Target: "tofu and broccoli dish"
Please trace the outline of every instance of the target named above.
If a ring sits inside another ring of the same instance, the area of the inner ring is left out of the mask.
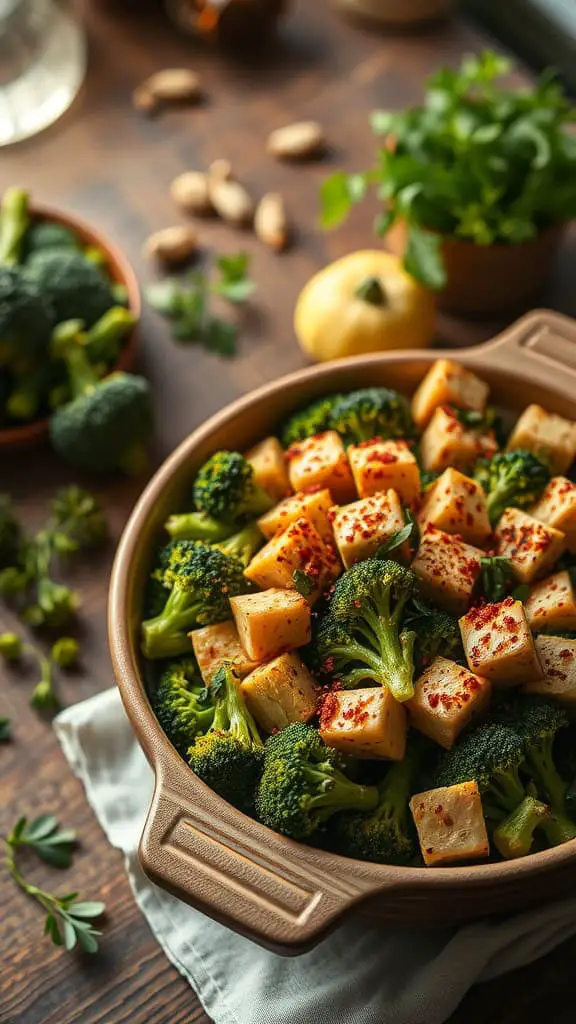
[[[156,554],[144,601],[141,648],[147,661],[151,703],[163,730],[194,773],[219,795],[276,832],[349,857],[393,865],[436,866],[517,858],[576,839],[576,504],[576,485],[569,476],[576,453],[576,424],[534,404],[524,410],[508,433],[489,400],[489,385],[455,361],[437,359],[410,400],[388,387],[371,387],[317,399],[248,451],[216,451],[196,474],[188,507],[167,518],[165,542]]]

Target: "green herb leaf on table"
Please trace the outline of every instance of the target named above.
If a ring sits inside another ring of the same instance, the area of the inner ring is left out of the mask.
[[[57,818],[52,815],[43,815],[28,824],[26,817],[20,819],[8,840],[11,846],[15,848],[26,846],[32,849],[35,854],[47,863],[54,867],[65,868],[69,867],[76,842],[76,833],[71,830],[60,830]]]
[[[0,743],[6,743],[10,741],[12,737],[11,726],[11,722],[9,718],[1,716],[0,719]]]
[[[233,303],[241,303],[246,301],[255,289],[255,284],[248,276],[250,258],[247,253],[242,252],[234,255],[218,257],[216,264],[221,276],[221,280],[212,285],[212,291],[229,301]]]

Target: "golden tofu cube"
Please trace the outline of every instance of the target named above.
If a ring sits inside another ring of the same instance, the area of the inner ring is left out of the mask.
[[[556,699],[570,708],[576,707],[576,640],[552,636],[537,636],[535,640],[536,650],[542,670],[542,679],[531,681],[522,687],[523,692],[536,694]]]
[[[294,491],[308,491],[328,488],[336,502],[343,503],[353,500],[355,492],[350,466],[342,440],[336,431],[330,430],[301,441],[291,446],[286,455],[288,462],[288,472],[290,483]]]
[[[450,466],[427,490],[422,508],[419,515],[419,521],[423,526],[428,522],[446,533],[458,534],[467,542],[474,545],[482,545],[492,533],[487,511],[486,497],[482,487],[477,482]]]
[[[528,622],[533,632],[549,632],[569,630],[576,630],[576,597],[571,578],[568,571],[561,571],[535,584],[524,604],[525,611]]]
[[[388,689],[381,687],[337,691],[327,694],[323,702],[320,718],[320,733],[325,743],[345,754],[361,759],[383,758],[396,761],[402,760],[405,753],[407,726],[407,716],[404,707],[394,699]]]
[[[258,525],[265,538],[270,539],[283,530],[293,522],[303,517],[309,520],[324,540],[332,542],[332,527],[328,513],[334,504],[330,491],[326,489],[321,489],[313,492],[299,492],[285,499],[264,515],[258,521]]]
[[[471,671],[491,680],[496,687],[503,688],[515,686],[522,682],[542,677],[532,635],[522,603],[508,596],[503,602],[488,604],[472,609],[460,619],[460,628],[467,661]]]
[[[340,570],[333,546],[325,543],[308,519],[302,517],[291,524],[281,533],[275,535],[252,559],[244,573],[247,579],[263,588],[278,587],[295,588],[294,572],[306,574],[310,592],[308,596],[312,599],[320,594]]]
[[[297,591],[272,588],[266,591],[232,597],[230,601],[232,612],[242,647],[250,659],[258,663],[274,657],[283,652],[303,646],[310,641],[311,631],[311,612],[309,603]]]
[[[468,669],[442,657],[437,657],[415,683],[415,695],[406,704],[411,725],[446,749],[450,749],[463,729],[467,727],[472,719],[486,711],[491,693],[491,682],[473,673]]]
[[[471,781],[423,792],[411,798],[410,807],[417,831],[423,859],[427,866],[437,866],[488,857],[490,850],[480,793],[476,782]]]
[[[411,504],[420,494],[420,474],[417,461],[406,441],[384,440],[376,438],[348,448],[348,455],[357,491],[360,497],[365,497],[392,489],[396,491],[404,504]]]
[[[311,719],[316,712],[318,688],[312,675],[296,653],[286,653],[258,667],[245,678],[240,686],[250,711],[264,731],[271,733],[275,730],[281,730],[292,723]]]
[[[404,527],[405,523],[404,513],[398,494],[391,489],[371,496],[333,510],[333,527],[335,543],[346,570],[356,563],[373,556],[379,546]],[[409,557],[409,546],[406,542],[384,557],[406,562]]]
[[[522,583],[532,583],[537,577],[542,576],[551,568],[565,549],[565,538],[562,532],[546,525],[519,509],[509,507],[500,518],[495,531],[497,553],[508,560],[515,575]]]
[[[440,530],[428,523],[421,534],[420,544],[411,568],[419,576],[423,595],[444,609],[455,614],[461,614],[469,605],[475,585],[481,570],[481,559],[484,553],[479,549],[446,532]]]
[[[422,435],[420,443],[420,452],[422,464],[427,471],[440,472],[451,466],[463,470],[469,467],[480,457],[491,457],[498,448],[492,432],[481,433],[464,425],[458,417],[456,410],[446,406],[440,406],[434,412],[431,419]]]
[[[530,515],[542,522],[564,533],[568,550],[576,554],[576,485],[563,476],[556,476],[549,481],[540,499],[529,509]]]
[[[436,407],[443,405],[452,405],[465,410],[484,411],[489,391],[488,385],[474,374],[458,364],[448,359],[439,359],[432,366],[420,384],[412,399],[412,416],[418,426],[423,427],[430,421]]]
[[[234,622],[230,620],[196,629],[189,634],[201,674],[205,683],[209,684],[218,667],[225,661],[232,662],[236,675],[241,678],[247,675],[257,666],[257,662],[250,659],[246,654],[243,648]]]
[[[548,465],[553,473],[559,474],[564,473],[571,467],[576,451],[576,428],[574,423],[555,414],[549,413],[537,404],[531,404],[524,411],[518,420],[508,440],[508,450],[521,448],[531,452]]]
[[[290,494],[292,489],[289,480],[284,450],[276,437],[271,436],[263,440],[245,453],[245,458],[253,466],[255,482],[274,500],[279,500]]]

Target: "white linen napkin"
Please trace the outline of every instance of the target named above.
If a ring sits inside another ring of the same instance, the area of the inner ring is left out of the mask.
[[[374,926],[361,919],[348,921],[314,950],[297,958],[283,958],[258,947],[175,899],[147,879],[138,863],[137,848],[153,789],[153,774],[133,734],[116,689],[108,690],[61,712],[55,721],[56,733],[72,769],[85,786],[87,797],[111,844],[123,851],[129,880],[137,902],[168,958],[190,983],[215,1024],[373,1024],[443,1024],[472,985],[533,961],[576,932],[576,897],[505,920],[421,933]]]

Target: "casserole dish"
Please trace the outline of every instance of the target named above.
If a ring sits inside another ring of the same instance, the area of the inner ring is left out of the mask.
[[[298,843],[277,834],[230,806],[193,775],[162,731],[148,702],[139,642],[142,595],[152,553],[166,517],[181,502],[198,467],[219,447],[245,449],[273,430],[295,408],[324,393],[380,383],[411,393],[433,361],[440,356],[453,357],[489,382],[494,403],[514,411],[534,401],[563,416],[576,419],[576,322],[551,312],[535,310],[486,345],[459,351],[409,351],[371,355],[307,368],[265,386],[227,407],[193,432],[165,462],[140,498],[120,542],[112,575],[109,606],[109,636],[114,669],[125,708],[157,779],[154,796],[140,845],[140,857],[145,872],[157,884],[230,927],[279,952],[295,954],[312,947],[352,909],[387,923],[409,926],[435,926],[515,910],[565,893],[576,881],[576,841],[514,861],[447,868],[405,868],[352,860]]]

